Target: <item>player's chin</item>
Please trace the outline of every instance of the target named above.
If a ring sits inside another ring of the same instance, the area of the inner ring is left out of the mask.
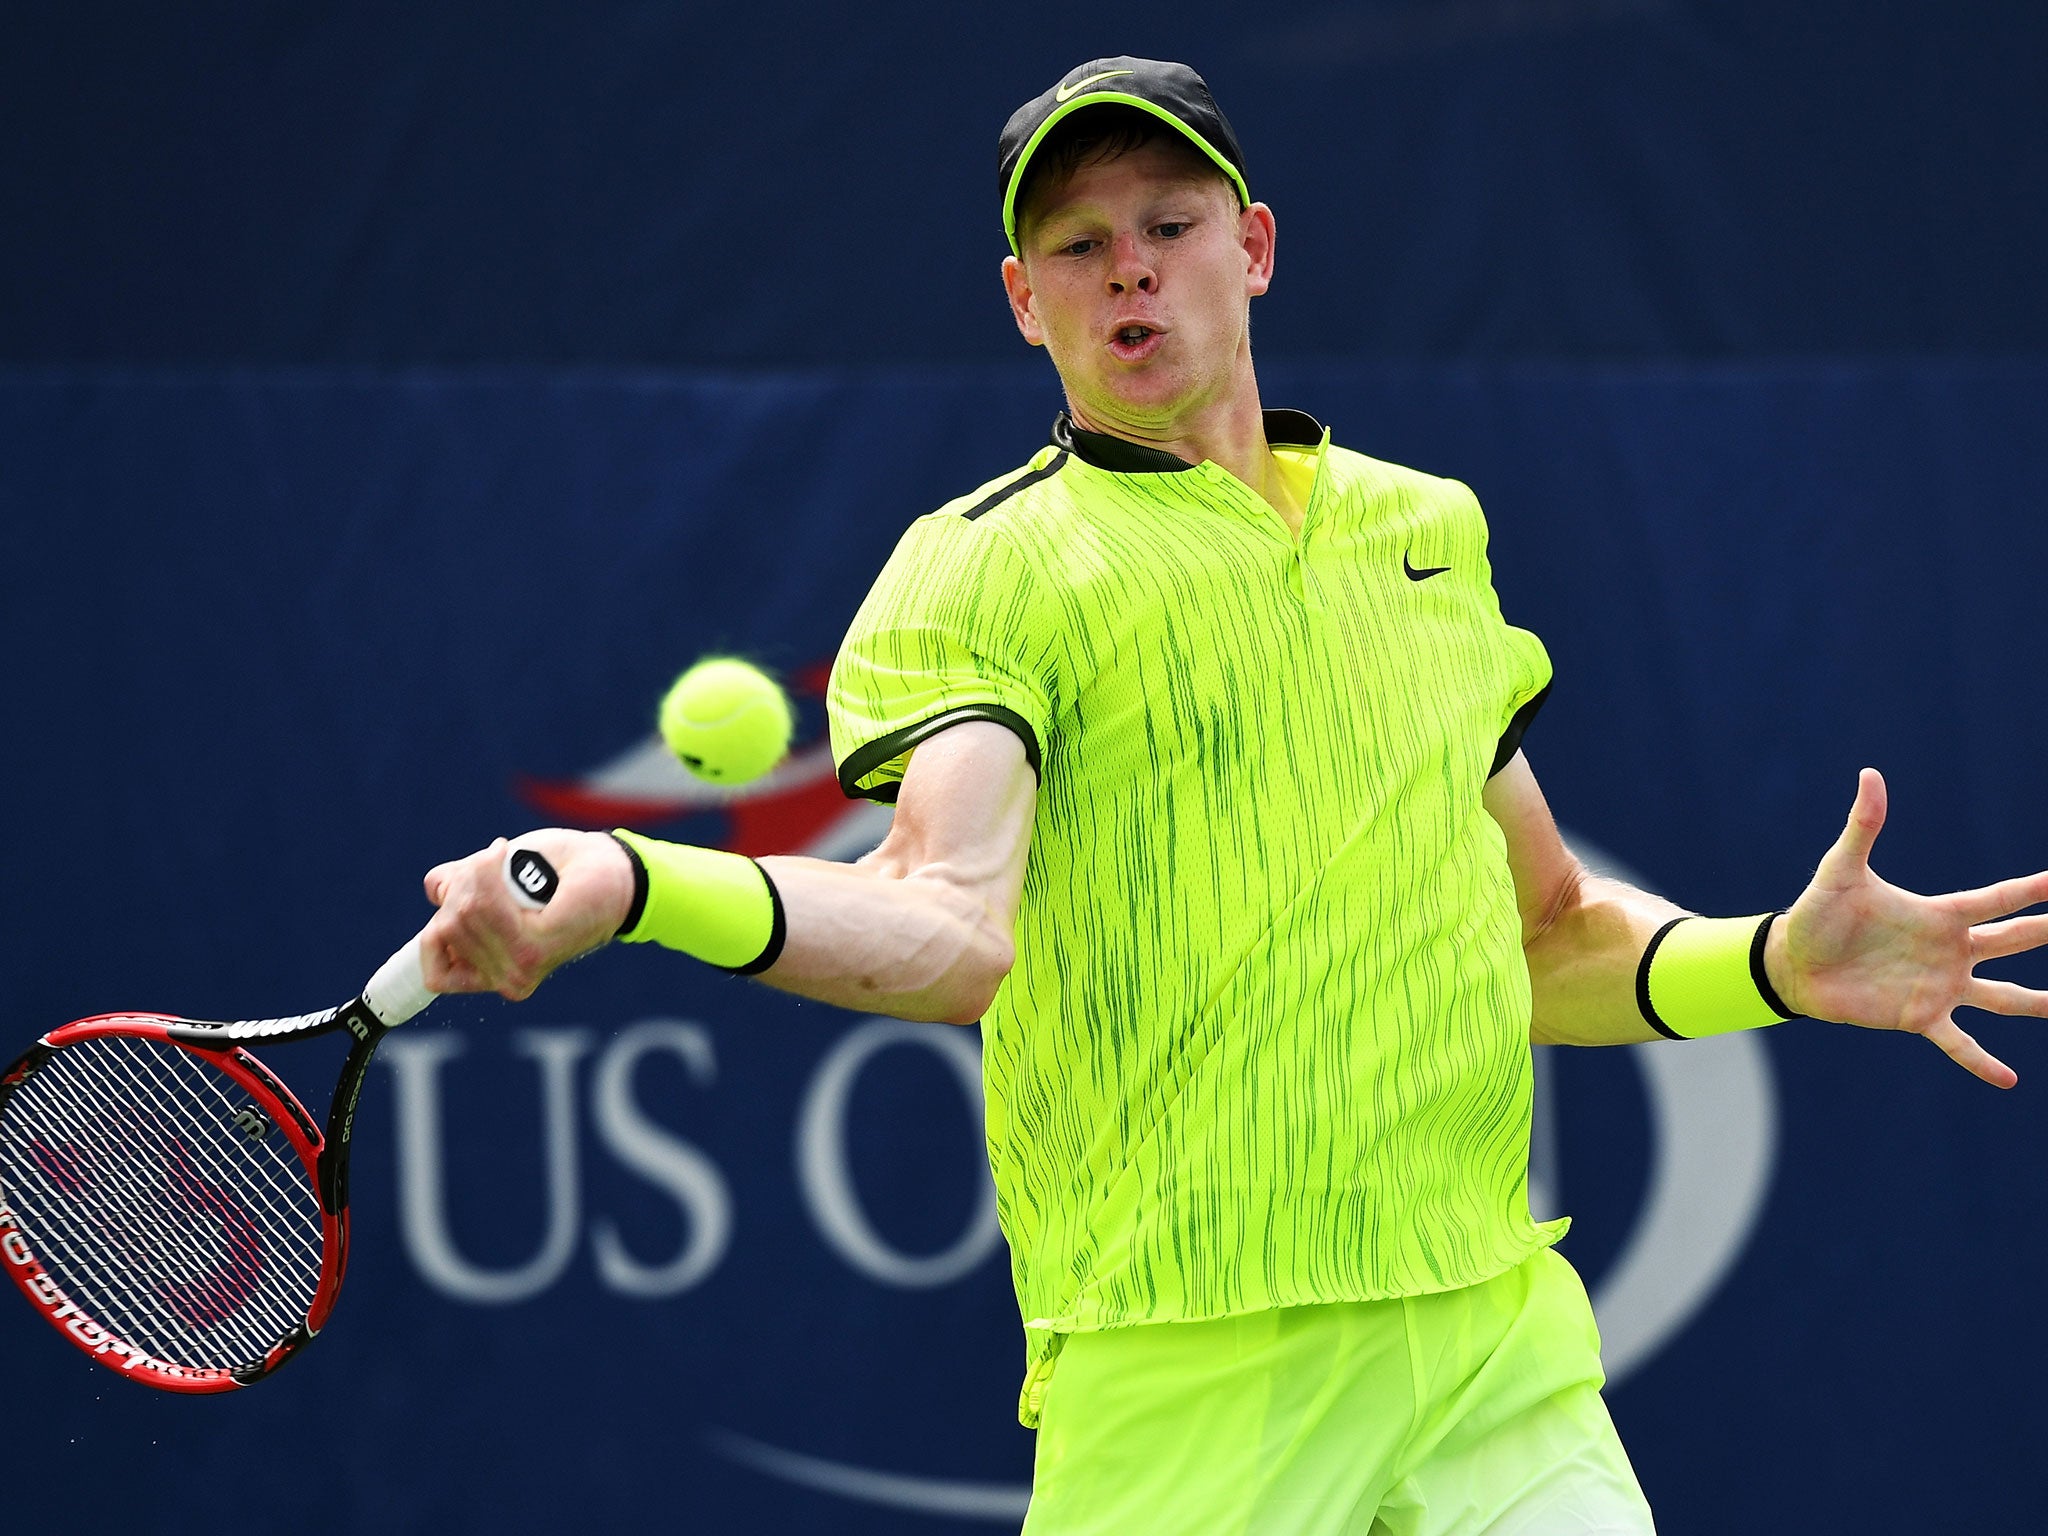
[[[1115,414],[1152,419],[1172,415],[1192,401],[1198,394],[1184,374],[1167,363],[1158,359],[1127,364],[1112,364],[1096,378],[1099,399],[1116,408]]]

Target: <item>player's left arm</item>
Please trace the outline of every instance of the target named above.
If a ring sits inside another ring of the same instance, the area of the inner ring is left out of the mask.
[[[1635,994],[1635,967],[1658,929],[1683,911],[1665,899],[1590,872],[1564,843],[1526,757],[1519,750],[1487,784],[1482,801],[1503,832],[1513,876],[1534,997],[1531,1038],[1537,1044],[1602,1045],[1632,1043],[1661,1038],[1642,1015]]]
[[[2048,944],[2048,915],[2013,916],[2048,897],[2048,872],[1942,896],[1922,896],[1883,882],[1870,867],[1869,855],[1886,815],[1885,785],[1875,770],[1865,769],[1845,828],[1792,908],[1770,926],[1761,959],[1769,984],[1795,1015],[1924,1035],[1965,1068],[1994,1086],[2011,1087],[2017,1076],[1955,1024],[1954,1011],[1966,1006],[2007,1015],[2048,1016],[2048,994],[1975,975],[1977,964]],[[1537,1043],[1614,1044],[1659,1038],[1639,1003],[1638,974],[1652,938],[1683,911],[1662,899],[1588,872],[1562,841],[1527,760],[1519,753],[1488,784],[1483,802],[1504,833],[1515,883],[1534,995],[1532,1037]]]

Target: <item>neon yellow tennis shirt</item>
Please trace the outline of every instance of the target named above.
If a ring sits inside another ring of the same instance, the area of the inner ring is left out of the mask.
[[[1563,1233],[1529,1214],[1530,990],[1503,836],[1480,802],[1484,783],[1512,753],[1550,678],[1538,639],[1505,623],[1491,586],[1483,515],[1468,488],[1334,447],[1311,417],[1277,410],[1265,418],[1274,450],[1312,484],[1299,541],[1259,495],[1224,470],[1056,423],[1053,442],[1021,469],[913,523],[863,604],[837,658],[828,695],[833,747],[847,793],[893,801],[910,750],[950,724],[987,718],[1015,729],[1041,779],[1011,973],[984,1022],[987,1143],[1029,1344],[1021,1417],[1031,1424],[1062,1337],[1072,1331],[1453,1289],[1492,1277]]]

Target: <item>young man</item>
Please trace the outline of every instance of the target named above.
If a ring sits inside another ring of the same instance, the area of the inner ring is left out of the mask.
[[[1605,1045],[1760,1026],[1797,1014],[1922,1033],[1987,1082],[2015,1080],[1952,1021],[1956,1006],[2048,1014],[2048,995],[1974,977],[1974,963],[2048,940],[2048,918],[2002,918],[2048,896],[2048,875],[1935,899],[1890,888],[1867,865],[1886,807],[1881,779],[1866,770],[1845,831],[1788,914],[1705,920],[1585,871],[1561,843],[1519,743],[1550,679],[1541,643],[1499,616],[1478,507],[1466,488],[1339,449],[1310,417],[1262,408],[1249,342],[1249,305],[1273,280],[1275,218],[1249,195],[1235,135],[1185,66],[1119,57],[1088,62],[1013,115],[1001,139],[1008,300],[1022,335],[1051,354],[1068,406],[1030,463],[913,524],[861,610],[836,663],[829,706],[843,787],[898,806],[888,840],[857,865],[738,857],[620,834],[531,833],[562,879],[545,913],[517,911],[498,880],[503,843],[429,874],[428,979],[435,988],[528,995],[555,964],[615,937],[656,940],[811,998],[912,1019],[984,1022],[989,1147],[1030,1348],[1020,1414],[1041,1428],[1030,1533],[1648,1532],[1652,1521],[1601,1402],[1597,1341],[1583,1290],[1526,1207],[1531,1041]]]

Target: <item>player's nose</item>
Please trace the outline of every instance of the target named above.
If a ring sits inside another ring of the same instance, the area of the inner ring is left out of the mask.
[[[1156,289],[1157,275],[1146,250],[1133,232],[1122,232],[1112,237],[1108,279],[1111,292],[1117,295],[1135,291],[1150,293]]]

